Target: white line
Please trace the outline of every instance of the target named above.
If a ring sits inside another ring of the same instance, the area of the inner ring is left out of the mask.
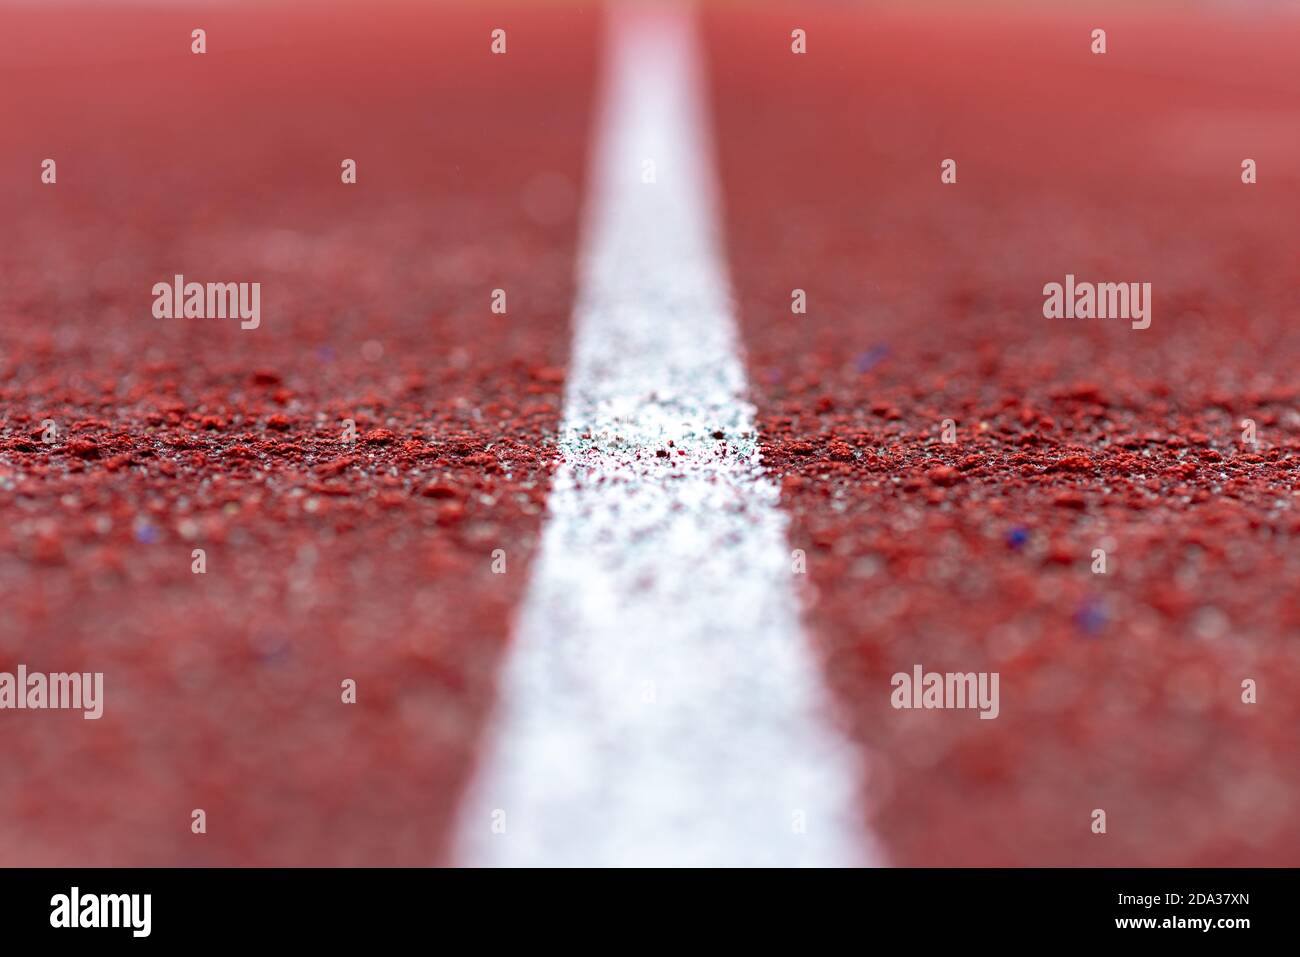
[[[872,862],[858,795],[861,774],[852,752],[829,728],[819,670],[799,623],[779,492],[761,469],[718,238],[693,14],[688,7],[610,5],[604,100],[593,163],[594,191],[583,236],[574,349],[557,472],[540,554],[504,671],[483,767],[464,804],[457,851],[460,863],[498,865],[842,865]],[[647,160],[654,162],[655,183],[642,182]]]

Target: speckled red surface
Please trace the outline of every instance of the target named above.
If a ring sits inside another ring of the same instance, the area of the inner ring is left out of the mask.
[[[0,712],[0,864],[426,864],[440,859],[541,521],[568,348],[572,269],[595,53],[595,18],[575,7],[543,14],[528,6],[385,4],[304,4],[207,10],[29,6],[0,10],[1,201],[7,238],[0,251],[0,669],[104,671],[106,708],[99,722],[71,713]],[[179,271],[195,281],[261,281],[263,322],[252,332],[220,320],[154,320],[150,287]],[[489,56],[489,30],[509,27],[509,56]],[[60,442],[49,449],[39,441],[42,419],[60,424]],[[189,54],[190,29],[208,29],[207,56]],[[39,184],[39,161],[57,158],[57,186]],[[207,835],[190,835],[191,809],[207,811]],[[358,184],[339,182],[344,157],[358,160]],[[340,703],[342,679],[358,681],[358,704]],[[489,311],[492,288],[507,290],[507,315]],[[191,549],[206,548],[207,574],[191,574]],[[357,443],[341,443],[343,418],[356,420]],[[495,548],[506,549],[506,575],[490,570]]]
[[[983,11],[786,5],[740,18],[720,9],[707,18],[731,260],[769,467],[781,478],[794,541],[808,552],[807,615],[847,720],[876,769],[864,792],[889,859],[900,864],[1300,864],[1300,413],[1297,224],[1300,86],[1294,68],[1300,19],[1273,11],[1178,9],[1135,15],[1115,6],[1080,15],[1009,6]],[[971,712],[892,710],[890,676],[920,663],[928,670],[1001,672],[1001,717],[985,722]],[[1042,286],[1072,273],[1091,281],[1151,281],[1154,324],[1140,332],[1119,321],[1043,319]],[[1088,52],[1092,27],[1108,28],[1109,54]],[[808,30],[808,55],[790,54],[791,28]],[[940,185],[940,161],[958,160],[958,184]],[[1258,161],[1259,184],[1240,183],[1242,158]],[[1258,445],[1242,445],[1240,419],[1256,420]],[[793,288],[807,290],[808,314],[790,314]],[[1259,704],[1242,704],[1240,682],[1258,681]],[[1108,550],[1108,574],[1091,573],[1093,548]],[[1108,833],[1091,834],[1093,808],[1107,810]],[[941,443],[942,419],[955,419],[958,443]]]
[[[594,71],[596,18],[579,6],[384,3],[206,10],[54,5],[0,8],[0,202],[8,236],[0,255],[0,668],[105,671],[106,715],[0,712],[0,864],[423,864],[445,859],[450,818],[471,763],[544,508],[570,339],[571,277]],[[982,13],[820,4],[710,6],[706,19],[730,259],[767,458],[807,559],[806,616],[845,718],[874,767],[862,803],[890,861],[902,864],[1300,864],[1300,596],[1295,226],[1300,200],[1296,19],[1271,11],[1063,14],[1010,5]],[[1041,286],[1065,276],[1153,283],[1153,328],[1042,319]],[[1001,672],[1001,716],[891,710],[888,677],[919,662],[928,669]],[[195,281],[261,281],[263,327],[150,317],[151,285],[180,271]],[[487,35],[509,27],[509,57],[489,58]],[[1107,27],[1111,53],[1091,57],[1086,34]],[[809,55],[788,53],[794,26],[809,30]],[[958,185],[940,186],[938,162],[958,159]],[[206,57],[188,53],[190,29],[208,29]],[[1259,161],[1259,185],[1238,182],[1244,156]],[[57,187],[37,181],[45,156],[59,161]],[[358,160],[358,185],[339,183],[341,158]],[[790,289],[808,291],[808,315],[790,315]],[[359,704],[339,703],[341,679],[357,679]],[[1242,678],[1258,680],[1259,704],[1240,703]],[[1258,423],[1258,445],[1241,445],[1239,421]],[[208,834],[190,834],[191,809],[208,812]],[[496,287],[508,290],[507,316],[488,310]],[[1088,831],[1096,807],[1109,813],[1105,837]],[[956,420],[958,444],[939,441],[942,419]],[[59,423],[59,443],[41,443],[42,420]],[[1089,572],[1097,547],[1108,551],[1108,574]],[[195,547],[207,550],[207,574],[189,571]],[[507,550],[507,574],[491,574],[494,548]],[[343,418],[357,422],[357,443],[340,442]]]

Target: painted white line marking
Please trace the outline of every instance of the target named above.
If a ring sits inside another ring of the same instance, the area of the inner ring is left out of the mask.
[[[558,468],[540,555],[505,667],[483,767],[462,808],[458,861],[489,865],[847,865],[873,862],[857,794],[861,775],[854,754],[829,727],[818,666],[800,626],[778,490],[761,470],[716,225],[694,17],[689,8],[610,5],[604,104],[593,163],[594,193],[585,225],[574,346]],[[647,160],[654,163],[655,183],[643,182]]]

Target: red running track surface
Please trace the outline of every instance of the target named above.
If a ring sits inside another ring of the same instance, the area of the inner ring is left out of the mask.
[[[1294,68],[1300,21],[1294,13],[1182,6],[1047,13],[1012,3],[974,12],[955,5],[870,6],[776,6],[742,16],[724,7],[707,17],[730,254],[768,466],[781,479],[795,546],[808,552],[807,611],[837,697],[876,770],[866,789],[876,828],[896,864],[1293,865],[1300,859],[1300,644],[1300,457],[1297,221],[1300,217],[1300,80]],[[886,693],[893,673],[999,671],[1002,714],[991,722],[966,711],[893,711]],[[1152,327],[1138,331],[1122,320],[1045,320],[1042,287],[1070,272],[1082,280],[1152,283]],[[1107,29],[1108,54],[1090,53],[1091,29]],[[807,30],[808,54],[790,54],[792,28]],[[1260,182],[1242,185],[1241,160],[1256,159]],[[940,162],[957,159],[957,184],[940,184]],[[1241,444],[1241,419],[1257,422],[1258,445]],[[807,291],[807,315],[790,313],[793,288]],[[1108,812],[1106,836],[1090,832],[1094,808]],[[1243,679],[1258,682],[1258,704],[1241,703]],[[1094,548],[1107,550],[1107,574],[1092,574]],[[940,441],[944,418],[957,424],[957,444]]]
[[[0,670],[104,670],[107,712],[97,723],[72,712],[22,716],[22,733],[0,734],[0,862],[8,864],[425,864],[441,859],[544,508],[569,341],[574,248],[585,161],[598,22],[589,9],[321,3],[192,11],[170,7],[9,7],[0,12],[1,203],[10,240],[0,245],[0,403],[5,417],[0,462]],[[153,320],[151,286],[180,272],[195,281],[261,280],[263,325],[252,332],[218,320]],[[501,16],[511,25],[509,56],[490,57],[487,37]],[[39,439],[45,418],[66,428],[66,445],[48,451]],[[58,186],[41,186],[33,173],[44,156],[57,157]],[[190,31],[201,20],[210,52],[190,54]],[[342,679],[358,681],[358,706],[340,706]],[[191,809],[207,811],[208,835],[190,835]],[[358,160],[357,185],[340,184],[342,159]],[[489,311],[492,289],[508,289],[506,316]],[[191,548],[207,549],[207,574],[191,574]],[[339,442],[346,417],[360,430],[355,447]],[[493,549],[506,549],[507,575],[491,573]]]
[[[0,670],[105,670],[110,704],[100,722],[49,712],[0,737],[0,864],[420,864],[445,860],[454,806],[469,773],[545,505],[562,394],[599,25],[590,6],[384,3],[202,8],[209,53],[187,52],[196,14],[170,6],[0,7],[0,199],[9,238],[0,252]],[[769,469],[781,480],[793,546],[807,550],[806,619],[851,732],[873,764],[861,812],[895,864],[1295,864],[1300,857],[1297,485],[1296,256],[1300,20],[1276,10],[1176,8],[1096,13],[816,4],[709,6],[705,23],[729,258]],[[180,271],[195,280],[264,282],[263,329],[151,319],[149,289]],[[919,663],[932,670],[998,670],[1002,715],[891,710],[889,676]],[[1042,287],[1064,278],[1153,283],[1153,327],[1042,318]],[[509,26],[509,57],[487,55],[488,31]],[[1260,183],[1243,187],[1237,173],[1244,156],[1258,161]],[[358,680],[359,705],[339,708],[339,681]],[[40,441],[43,419],[59,422],[64,441],[51,449]],[[1088,32],[1106,26],[1110,53],[1090,55]],[[36,179],[44,157],[58,159],[56,188]],[[794,26],[809,31],[809,55],[789,53]],[[939,160],[958,160],[958,184],[940,185]],[[342,158],[358,160],[358,185],[339,184]],[[190,811],[206,809],[210,833],[190,835]],[[1240,703],[1242,678],[1259,681],[1259,704]],[[1259,444],[1240,444],[1242,417],[1258,423]],[[790,314],[791,289],[807,290],[808,314]],[[496,287],[509,290],[507,316],[488,310]],[[190,574],[193,547],[207,549],[207,575]],[[1109,552],[1105,577],[1088,570],[1096,547]],[[1109,813],[1104,838],[1088,830],[1096,807]],[[938,441],[943,418],[956,420],[958,444]],[[508,575],[490,573],[496,547],[507,549]],[[345,418],[360,429],[355,447],[338,441]]]

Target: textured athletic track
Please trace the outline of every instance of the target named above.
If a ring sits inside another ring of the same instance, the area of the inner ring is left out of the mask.
[[[1172,5],[1135,13],[1118,4],[1078,14],[1009,3],[977,12],[947,5],[756,10],[743,22],[723,8],[708,17],[731,256],[769,469],[781,479],[795,546],[808,550],[807,607],[833,685],[861,743],[876,756],[869,800],[893,861],[920,864],[1295,864],[1300,858],[1298,652],[1300,385],[1300,265],[1293,248],[1300,203],[1300,81],[1294,69],[1300,19],[1275,7]],[[999,671],[1002,714],[990,722],[959,711],[892,711],[885,693],[891,675],[922,663],[928,671]],[[1151,281],[1154,322],[1141,332],[1118,320],[1044,320],[1042,287],[1071,273],[1092,281]],[[791,57],[786,39],[792,22],[809,31],[809,54]],[[1239,181],[1244,157],[1268,172],[1252,187]],[[1255,707],[1241,704],[1243,678],[1266,690]],[[790,314],[792,288],[808,291],[808,315]],[[1089,52],[1092,28],[1107,29],[1109,53]],[[1258,423],[1258,446],[1240,444],[1242,418]],[[939,183],[942,159],[958,160],[957,184]],[[1108,551],[1107,575],[1091,574],[1094,548]],[[944,418],[956,421],[958,444],[939,441]],[[1107,835],[1089,830],[1095,808],[1107,811]]]
[[[0,739],[0,862],[18,864],[425,864],[440,860],[544,511],[570,336],[574,241],[581,195],[597,24],[590,12],[455,4],[327,4],[217,7],[203,13],[210,52],[188,52],[197,13],[174,7],[4,8],[2,205],[9,239],[0,246],[4,433],[0,486],[0,668],[104,670],[109,701],[98,723],[68,713],[0,714],[8,730]],[[213,320],[153,320],[151,284],[179,271],[196,280],[261,280],[264,324],[252,332]],[[502,15],[514,29],[508,56],[489,58],[486,39]],[[46,453],[39,434],[46,417],[70,429],[68,445]],[[42,187],[31,172],[45,155],[58,157],[58,186]],[[207,575],[191,575],[190,550],[207,548]],[[358,160],[357,185],[340,184],[342,158]],[[208,834],[190,835],[191,809],[207,811]],[[493,288],[508,289],[506,316],[489,311]],[[342,679],[358,681],[358,704],[340,704]],[[507,575],[491,573],[493,549],[506,549]],[[345,418],[360,430],[354,447],[340,442]]]
[[[0,864],[422,864],[449,860],[458,801],[471,776],[543,522],[572,347],[575,263],[600,35],[598,12],[574,6],[382,3],[200,8],[211,52],[187,52],[197,13],[172,7],[0,5],[0,202],[7,233],[0,252],[0,669],[105,670],[107,715],[0,713]],[[708,7],[704,24],[728,259],[765,466],[809,566],[800,586],[807,630],[847,732],[871,767],[859,810],[893,864],[1297,864],[1300,848],[1297,484],[1297,263],[1293,248],[1300,194],[1299,21],[1275,9],[1177,7],[1089,14],[825,4]],[[149,288],[178,271],[193,279],[262,281],[263,328],[151,319]],[[1001,716],[891,710],[888,676],[913,666],[1001,672]],[[1153,328],[1042,319],[1042,285],[1065,276],[1153,283]],[[488,56],[488,32],[509,28],[509,55]],[[52,451],[39,438],[46,418],[68,430]],[[1088,54],[1090,28],[1108,29],[1108,55]],[[58,157],[58,186],[37,181],[43,157]],[[1239,420],[1258,422],[1259,446],[1241,447]],[[358,159],[358,185],[339,184],[341,158]],[[958,159],[958,184],[939,184],[939,160]],[[1259,705],[1239,703],[1243,677],[1259,680]],[[339,681],[358,680],[358,705],[340,706]],[[1257,186],[1238,181],[1244,156],[1260,163]],[[794,26],[809,31],[808,55],[789,53]],[[207,548],[208,574],[190,574],[191,548]],[[1089,573],[1095,547],[1111,556],[1106,577]],[[194,807],[208,811],[208,835],[188,831]],[[488,311],[496,287],[508,289],[508,315]],[[790,314],[793,288],[808,291],[808,314]],[[957,421],[958,445],[938,441],[943,418]],[[354,448],[338,442],[344,418],[361,430]],[[1096,807],[1109,813],[1105,837],[1088,831]],[[496,547],[507,549],[508,574],[490,572]]]

